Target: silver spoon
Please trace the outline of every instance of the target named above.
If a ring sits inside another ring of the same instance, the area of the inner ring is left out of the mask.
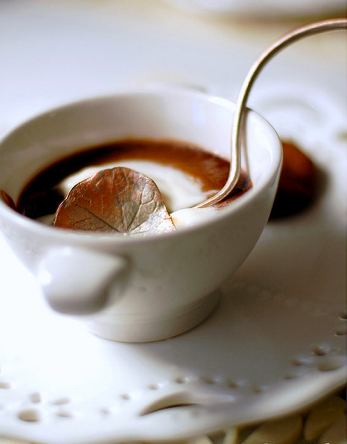
[[[228,196],[237,184],[241,170],[241,148],[242,136],[245,130],[245,118],[247,101],[252,87],[255,81],[265,65],[275,55],[283,49],[301,38],[327,31],[342,29],[347,29],[347,19],[332,19],[316,22],[299,28],[287,34],[272,45],[258,58],[249,71],[243,83],[237,100],[236,105],[231,138],[231,162],[228,179],[224,187],[211,197],[196,206],[196,208],[201,208],[210,206],[216,204]]]

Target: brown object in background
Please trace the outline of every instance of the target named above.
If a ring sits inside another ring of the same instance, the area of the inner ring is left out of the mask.
[[[271,214],[269,219],[277,219],[294,215],[303,211],[311,205],[315,199],[317,192],[317,169],[312,160],[293,143],[288,141],[282,141],[283,149],[283,164],[277,192]]]

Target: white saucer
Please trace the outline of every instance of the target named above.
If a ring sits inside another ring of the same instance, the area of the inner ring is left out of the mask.
[[[225,283],[221,291],[221,302],[207,321],[190,332],[170,340],[149,344],[124,344],[105,341],[91,335],[76,321],[53,315],[44,304],[35,283],[0,239],[0,435],[54,444],[97,443],[112,441],[177,439],[222,429],[228,426],[272,418],[305,407],[346,383],[347,367],[345,352],[347,328],[345,294],[346,153],[342,133],[325,119],[326,129],[321,122],[319,134],[314,137],[314,124],[301,141],[320,167],[326,170],[326,181],[317,204],[303,215],[268,225],[255,249],[234,278]],[[268,111],[276,112],[275,101],[285,122],[285,108],[295,101],[295,93],[288,93],[289,100],[279,100],[280,91]],[[302,95],[298,93],[296,112],[301,109]],[[311,115],[320,118],[315,103]]]

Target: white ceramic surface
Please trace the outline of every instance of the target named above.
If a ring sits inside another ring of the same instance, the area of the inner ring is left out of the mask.
[[[48,227],[21,216],[0,202],[0,227],[13,249],[40,281],[46,299],[52,308],[63,313],[91,315],[87,318],[93,332],[103,337],[115,340],[141,342],[167,338],[191,328],[203,320],[217,304],[218,299],[213,293],[228,275],[235,271],[252,249],[267,220],[276,188],[281,160],[281,146],[276,133],[265,121],[254,113],[250,113],[248,120],[249,173],[253,184],[252,189],[227,208],[215,212],[215,217],[192,226],[179,228],[175,233],[137,237],[75,232]],[[189,91],[160,89],[146,92],[131,93],[85,101],[49,112],[30,121],[9,134],[1,144],[0,186],[16,200],[25,182],[45,165],[79,147],[127,137],[173,138],[189,141],[228,157],[233,105],[225,100]]]
[[[179,337],[153,344],[120,344],[101,340],[89,334],[78,322],[53,314],[43,302],[36,281],[14,256],[2,239],[0,247],[0,263],[7,267],[0,284],[6,290],[0,299],[0,431],[2,435],[50,444],[119,442],[137,439],[166,440],[199,435],[236,424],[258,421],[301,409],[346,383],[347,367],[345,354],[347,329],[345,295],[346,185],[345,176],[347,160],[343,136],[345,123],[339,119],[342,110],[322,94],[318,100],[316,90],[290,90],[280,87],[273,97],[269,91],[261,103],[267,114],[273,118],[283,134],[299,141],[327,176],[316,206],[301,216],[268,225],[253,252],[232,280],[228,280],[221,289],[222,300],[212,317],[199,327]],[[173,404],[192,403],[197,405],[157,411]],[[305,121],[309,123],[305,132],[299,130]]]

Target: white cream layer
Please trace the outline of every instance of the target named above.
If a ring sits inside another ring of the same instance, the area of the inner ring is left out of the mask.
[[[201,190],[200,183],[187,174],[175,168],[148,161],[134,160],[110,163],[84,168],[77,172],[67,177],[59,186],[65,197],[73,187],[78,183],[90,177],[99,171],[108,168],[113,168],[119,166],[127,167],[140,172],[151,178],[157,185],[163,196],[166,205],[170,212],[174,223],[177,228],[187,226],[191,226],[203,221],[210,219],[214,216],[216,210],[212,208],[200,209],[190,208],[207,198],[207,194]],[[47,215],[37,219],[41,222],[49,225],[53,223],[54,215]]]
[[[69,176],[61,183],[60,188],[66,196],[73,186],[85,179],[90,177],[99,171],[108,168],[113,168],[119,166],[130,168],[143,174],[149,177],[155,182],[163,196],[166,205],[169,211],[175,211],[180,209],[192,207],[206,198],[206,194],[201,189],[199,182],[195,180],[190,176],[175,168],[148,161],[134,160],[123,161],[111,163],[85,168]]]

